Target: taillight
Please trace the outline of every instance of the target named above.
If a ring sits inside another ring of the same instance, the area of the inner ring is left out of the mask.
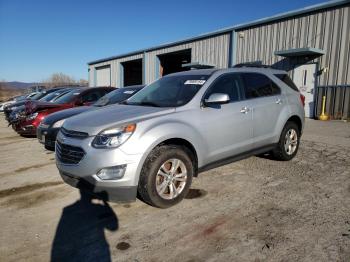
[[[300,99],[303,106],[304,108],[305,106],[305,96],[301,94],[300,95]]]

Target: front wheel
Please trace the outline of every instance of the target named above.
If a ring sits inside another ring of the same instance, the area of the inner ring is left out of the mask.
[[[287,122],[283,129],[281,134],[280,139],[276,147],[273,151],[273,155],[279,160],[286,161],[288,161],[294,158],[297,153],[299,147],[300,141],[300,131],[296,123],[292,122]]]
[[[186,149],[179,146],[173,145],[163,145],[165,146],[160,146],[154,149],[147,158],[142,169],[139,180],[138,191],[139,197],[145,202],[153,206],[161,208],[168,208],[178,203],[185,197],[189,190],[194,172],[194,166],[191,158]]]

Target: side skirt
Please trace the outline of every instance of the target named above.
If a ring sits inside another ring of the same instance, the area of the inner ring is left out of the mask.
[[[274,149],[277,145],[278,144],[273,144],[256,149],[252,150],[233,156],[220,160],[210,163],[202,167],[198,168],[198,173],[204,172],[221,166],[225,165],[256,155],[262,154],[270,151]]]

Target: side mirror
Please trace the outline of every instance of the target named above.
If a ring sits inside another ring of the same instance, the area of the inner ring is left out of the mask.
[[[230,102],[230,98],[229,95],[222,93],[214,93],[210,95],[209,98],[204,101],[204,104],[210,106],[208,105],[221,104],[225,104]]]

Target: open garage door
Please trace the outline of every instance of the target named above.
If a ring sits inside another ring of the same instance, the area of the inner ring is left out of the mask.
[[[111,77],[110,66],[108,65],[109,66],[97,67],[96,70],[96,80],[95,85],[98,86],[111,86]]]
[[[185,49],[187,50],[183,50],[175,52],[164,54],[158,56],[160,64],[160,76],[162,76],[173,73],[177,72],[190,70],[190,68],[186,68],[182,67],[183,64],[187,64],[191,62],[191,49]]]
[[[134,60],[121,63],[121,64],[123,67],[123,86],[138,85],[142,84],[142,59],[136,59],[138,60]]]

